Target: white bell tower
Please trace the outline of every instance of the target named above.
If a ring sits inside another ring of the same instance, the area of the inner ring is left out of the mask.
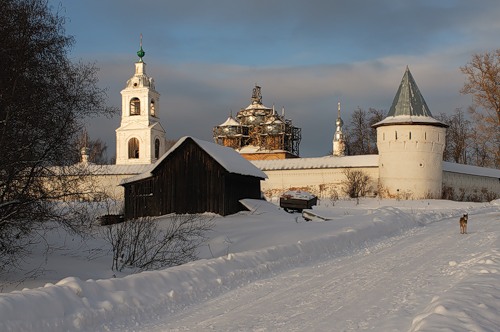
[[[333,143],[333,155],[336,156],[344,156],[345,154],[345,143],[343,134],[342,130],[343,122],[340,112],[341,114],[340,100],[338,103],[338,116],[336,122],[336,130],[334,134]]]
[[[116,131],[116,165],[149,164],[153,163],[165,153],[166,149],[166,144],[165,131],[159,121],[159,102],[160,94],[156,91],[153,78],[147,76],[146,71],[146,64],[142,61],[145,54],[142,48],[142,34],[141,37],[140,50],[136,53],[139,57],[139,61],[135,63],[135,74],[128,80],[125,89],[121,90],[122,100],[122,113],[120,126]]]

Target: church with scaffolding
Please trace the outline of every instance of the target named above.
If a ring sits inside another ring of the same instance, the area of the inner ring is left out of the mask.
[[[290,119],[285,119],[285,110],[283,107],[280,114],[277,113],[274,107],[270,108],[263,105],[262,101],[261,86],[255,86],[252,92],[251,103],[248,107],[240,109],[235,118],[231,114],[225,122],[213,128],[213,136],[215,143],[235,149],[247,160],[282,159],[295,158],[299,157],[299,146],[301,138],[301,128],[295,127]]]

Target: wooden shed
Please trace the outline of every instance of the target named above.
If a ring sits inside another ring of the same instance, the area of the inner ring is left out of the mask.
[[[241,156],[231,148],[204,141],[191,137],[183,137],[153,165],[146,172],[125,180],[121,184],[125,189],[125,219],[130,219],[147,216],[157,216],[172,213],[178,214],[212,212],[225,216],[245,209],[238,200],[245,198],[261,199],[260,181],[267,178],[266,174]]]

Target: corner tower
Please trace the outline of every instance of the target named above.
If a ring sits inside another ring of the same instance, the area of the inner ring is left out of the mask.
[[[159,121],[159,102],[160,94],[156,91],[153,78],[147,76],[146,71],[146,63],[142,61],[145,54],[142,47],[142,35],[141,38],[140,50],[136,53],[139,57],[139,61],[135,63],[135,73],[127,82],[125,89],[121,90],[122,100],[122,111],[120,127],[116,131],[116,164],[124,165],[139,164],[149,164],[154,162],[165,153],[166,147],[165,131]]]
[[[385,119],[373,125],[377,130],[377,145],[379,152],[379,192],[382,197],[387,197],[411,199],[436,198],[441,198],[442,184],[442,163],[447,125],[433,118],[431,113],[410,72],[407,67],[391,107]]]

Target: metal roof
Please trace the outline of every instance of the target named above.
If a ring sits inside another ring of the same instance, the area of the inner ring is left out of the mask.
[[[414,79],[408,67],[406,69],[397,92],[394,98],[393,102],[385,119],[373,125],[373,127],[394,124],[428,124],[447,127],[447,125],[435,119],[432,115]]]

